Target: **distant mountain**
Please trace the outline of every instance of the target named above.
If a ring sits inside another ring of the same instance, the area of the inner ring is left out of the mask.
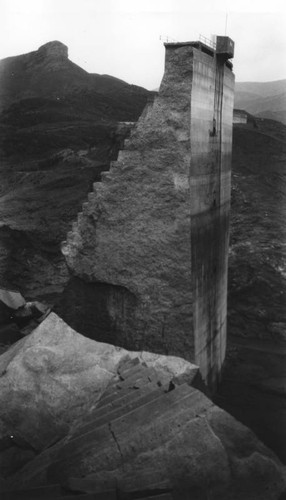
[[[253,94],[257,95],[261,97],[267,97],[271,95],[273,96],[278,95],[286,91],[286,79],[274,81],[264,82],[236,82],[235,88],[236,92],[244,92]]]
[[[75,115],[80,109],[81,117],[84,113],[88,116],[95,113],[98,118],[109,118],[123,120],[136,120],[140,114],[150,92],[141,87],[129,84],[116,78],[106,75],[90,74],[68,59],[68,48],[60,42],[54,41],[44,45],[36,51],[19,56],[6,58],[0,61],[0,111],[14,103],[27,100],[32,105],[31,99],[37,99],[54,100],[60,114],[67,108],[69,115]]]
[[[0,148],[7,154],[33,155],[69,147],[76,149],[96,146],[106,135],[111,134],[110,124],[115,124],[122,121],[137,121],[148,99],[153,93],[141,87],[129,84],[119,79],[108,75],[90,74],[68,59],[68,48],[58,40],[44,45],[34,52],[0,60]]]
[[[259,117],[272,119],[280,121],[286,124],[286,79],[282,80],[269,82],[237,82],[235,88],[235,99],[234,106],[239,109],[243,109],[254,115]]]

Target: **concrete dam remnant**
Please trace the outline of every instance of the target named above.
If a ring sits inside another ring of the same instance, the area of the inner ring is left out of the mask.
[[[94,188],[62,246],[62,250],[77,287],[74,310],[66,320],[88,336],[133,350],[146,350],[181,356],[198,364],[204,379],[210,387],[214,387],[219,376],[226,348],[227,273],[229,225],[234,77],[231,64],[228,59],[233,56],[233,43],[228,37],[217,37],[217,50],[200,42],[166,43],[165,71],[158,95],[148,104],[116,160],[111,163],[110,171],[102,173],[102,182],[94,183]]]

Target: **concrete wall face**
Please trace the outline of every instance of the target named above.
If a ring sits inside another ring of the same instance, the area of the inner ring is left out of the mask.
[[[194,59],[191,104],[191,161],[190,174],[191,196],[192,281],[194,302],[193,306],[195,341],[195,361],[199,365],[204,379],[208,381],[210,386],[214,384],[220,372],[225,355],[226,343],[227,283],[227,276],[231,169],[232,131],[232,118],[234,83],[234,77],[230,69],[226,67],[224,60],[218,56],[211,57],[194,48]]]
[[[105,328],[109,330],[108,341],[132,349],[144,349],[178,355],[199,363],[204,377],[210,384],[214,383],[224,358],[226,334],[226,296],[229,200],[230,196],[230,166],[233,93],[233,75],[223,62],[219,66],[216,58],[206,54],[188,44],[166,46],[165,71],[158,96],[145,110],[116,162],[112,163],[110,172],[104,174],[102,182],[96,184],[63,247],[68,265],[74,275],[99,289],[105,283]],[[100,325],[100,310],[94,320]],[[106,317],[110,317],[110,327],[106,327]]]

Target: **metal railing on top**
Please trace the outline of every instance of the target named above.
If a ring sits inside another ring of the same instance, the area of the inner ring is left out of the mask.
[[[215,50],[216,50],[216,42],[212,40],[207,38],[204,36],[200,34],[199,37],[199,41],[201,41],[201,42]]]
[[[168,35],[160,35],[159,39],[166,43],[175,43],[179,42],[177,40],[173,38]]]

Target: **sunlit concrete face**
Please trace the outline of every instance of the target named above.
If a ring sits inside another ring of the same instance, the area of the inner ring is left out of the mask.
[[[131,349],[142,349],[181,356],[199,364],[203,377],[210,387],[215,387],[225,355],[226,333],[228,226],[230,193],[230,171],[234,77],[225,60],[199,45],[190,43],[183,44],[166,44],[165,71],[158,96],[147,106],[118,157],[100,183],[96,183],[62,249],[71,272],[81,280],[81,308],[85,321],[92,326],[86,333],[96,339],[113,343]]]
[[[195,361],[200,367],[201,373],[210,386],[215,385],[225,357],[226,341],[227,281],[231,168],[232,134],[232,121],[234,86],[234,76],[225,59],[215,54],[211,56],[193,48],[193,78],[191,96],[190,141],[191,145],[190,182],[191,233],[192,259],[193,309],[195,349]]]

